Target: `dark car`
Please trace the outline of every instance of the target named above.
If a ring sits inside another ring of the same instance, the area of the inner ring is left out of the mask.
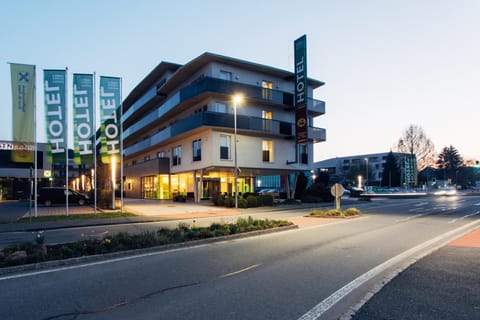
[[[62,187],[50,187],[46,188],[40,188],[39,195],[37,199],[38,202],[43,204],[48,207],[54,204],[66,204],[66,195],[67,189]],[[88,202],[88,197],[84,195],[74,191],[68,188],[68,200],[69,204],[73,204],[84,205]]]

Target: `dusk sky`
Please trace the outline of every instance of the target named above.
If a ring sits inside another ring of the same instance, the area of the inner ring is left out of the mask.
[[[308,52],[308,76],[323,81],[326,85],[316,90],[314,98],[326,101],[326,115],[317,118],[316,126],[327,129],[327,142],[315,144],[315,161],[333,157],[390,151],[410,124],[420,125],[435,145],[437,152],[447,146],[453,145],[464,159],[480,159],[479,127],[480,117],[480,0],[384,0],[293,1],[289,0],[239,1],[217,0],[202,1],[114,0],[103,1],[25,0],[21,1],[2,1],[0,16],[0,104],[1,112],[0,140],[11,140],[11,91],[9,62],[35,64],[37,69],[37,135],[40,142],[46,141],[42,87],[43,69],[59,69],[68,67],[70,87],[72,73],[91,73],[121,77],[123,82],[123,99],[161,61],[184,64],[206,51],[293,71],[293,41],[306,33]]]

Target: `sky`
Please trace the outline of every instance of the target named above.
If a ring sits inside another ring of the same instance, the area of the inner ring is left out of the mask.
[[[43,99],[42,70],[68,68],[69,75],[83,73],[121,77],[123,98],[155,67],[162,61],[184,64],[207,51],[292,71],[294,63],[293,42],[303,34],[307,34],[307,64],[309,77],[325,82],[324,86],[314,91],[314,98],[326,101],[326,114],[315,119],[315,126],[327,129],[327,141],[314,145],[314,161],[336,157],[390,151],[410,124],[420,125],[434,144],[437,152],[450,145],[454,146],[464,159],[480,159],[479,129],[480,117],[480,42],[478,36],[480,29],[480,0],[296,0],[232,1],[228,0],[188,1],[128,0],[76,1],[54,0],[24,0],[20,1],[2,1],[0,13],[0,140],[11,140],[11,91],[9,62],[37,65],[37,137],[40,142],[46,142]]]

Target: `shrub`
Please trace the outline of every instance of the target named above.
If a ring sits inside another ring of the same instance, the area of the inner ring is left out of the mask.
[[[238,207],[241,208],[248,208],[249,206],[248,199],[241,198],[239,199],[238,200]]]
[[[227,207],[234,207],[235,204],[235,200],[231,197],[226,197],[224,200],[224,206]]]
[[[258,198],[259,205],[264,206],[273,206],[273,200],[274,200],[272,195],[260,195]]]
[[[257,197],[251,195],[247,197],[246,200],[248,204],[248,207],[252,208],[254,207],[258,207],[258,202]]]

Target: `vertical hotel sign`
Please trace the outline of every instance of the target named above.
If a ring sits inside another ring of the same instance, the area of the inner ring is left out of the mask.
[[[50,163],[65,163],[66,159],[67,141],[67,121],[66,98],[66,70],[44,70],[44,92],[45,108],[47,139],[47,158]]]
[[[307,141],[307,87],[307,67],[306,34],[294,41],[295,67],[294,65],[295,75],[295,98],[294,96],[296,115],[295,119],[296,121],[296,143],[303,143]]]
[[[93,112],[93,75],[89,74],[73,74],[73,97],[74,119],[74,160],[76,164],[93,164],[93,159],[95,140],[95,130]]]
[[[100,79],[100,93],[99,97],[100,101],[101,117],[101,151],[102,163],[111,163],[111,157],[120,153],[121,139],[120,133],[121,133],[120,123],[121,111],[120,109],[121,95],[120,87],[121,83],[120,78],[110,77],[102,77]]]
[[[34,115],[35,115],[35,65],[11,64],[12,109],[12,120],[13,140],[14,144],[23,146],[21,149],[20,147],[12,149],[12,162],[34,163],[33,145],[35,137]]]

